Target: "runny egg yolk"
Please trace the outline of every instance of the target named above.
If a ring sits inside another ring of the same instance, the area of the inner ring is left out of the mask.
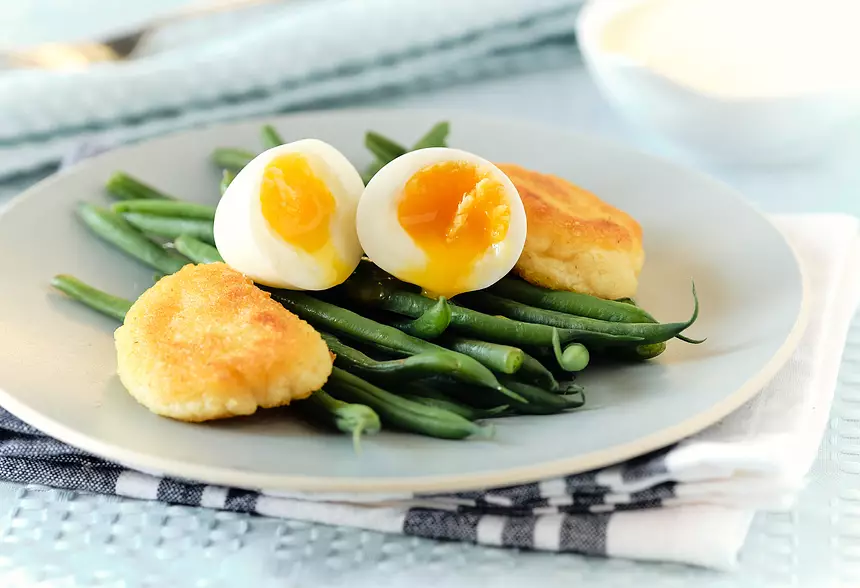
[[[429,294],[452,296],[470,289],[469,282],[476,264],[490,249],[504,240],[508,231],[511,213],[503,185],[471,163],[459,161],[446,161],[424,167],[410,177],[406,183],[398,207],[398,218],[400,225],[425,254],[427,261],[424,267],[414,269],[401,277],[420,286]]]
[[[264,169],[259,195],[262,216],[276,234],[287,243],[319,259],[321,266],[339,276],[345,271],[349,271],[336,253],[331,241],[330,224],[337,207],[336,199],[327,185],[314,171],[305,155],[298,153],[287,153],[274,158]]]

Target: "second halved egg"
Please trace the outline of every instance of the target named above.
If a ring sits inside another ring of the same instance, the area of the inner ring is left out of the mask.
[[[428,294],[450,296],[487,287],[500,279],[512,269],[522,252],[526,236],[526,215],[517,190],[505,174],[489,161],[467,152],[448,148],[429,148],[407,153],[382,168],[367,185],[359,203],[356,217],[358,236],[366,255],[378,266],[401,280],[418,285]]]

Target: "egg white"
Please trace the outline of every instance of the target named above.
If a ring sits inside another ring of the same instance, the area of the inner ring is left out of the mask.
[[[507,234],[501,242],[489,248],[468,271],[469,275],[464,279],[459,293],[485,288],[493,284],[510,272],[520,257],[525,243],[527,225],[525,211],[517,189],[508,177],[491,162],[469,152],[450,148],[427,148],[403,154],[378,171],[367,185],[359,203],[356,218],[358,237],[366,255],[377,265],[388,273],[405,280],[428,263],[427,256],[400,224],[398,217],[398,206],[403,197],[404,188],[409,179],[418,171],[433,164],[449,161],[470,162],[502,186],[511,214]]]
[[[266,166],[276,157],[290,153],[300,153],[305,156],[314,174],[323,181],[335,199],[336,206],[329,223],[330,242],[340,261],[351,272],[360,262],[362,251],[355,229],[356,209],[364,187],[360,174],[344,155],[331,145],[315,139],[304,139],[269,149],[257,156],[242,169],[226,190],[217,207],[214,224],[216,246],[227,264],[259,283],[275,287],[299,290],[321,290],[332,287],[347,277],[349,273],[335,277],[332,266],[322,258],[287,242],[276,233],[262,215],[260,196],[262,178]]]

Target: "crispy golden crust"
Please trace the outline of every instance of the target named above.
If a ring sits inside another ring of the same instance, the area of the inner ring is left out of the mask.
[[[132,396],[155,413],[176,419],[195,422],[252,414],[260,407],[267,408],[289,404],[291,400],[305,398],[325,383],[332,370],[332,357],[320,336],[312,327],[271,299],[269,294],[254,286],[252,281],[223,263],[187,265],[174,275],[162,278],[138,299],[127,314],[124,324],[115,333],[120,379]]]
[[[644,261],[641,227],[632,217],[604,202],[595,195],[561,178],[528,170],[514,164],[497,164],[516,186],[523,202],[527,217],[528,229],[525,247],[514,271],[527,281],[547,288],[577,291],[609,299],[631,297],[636,293],[639,273]]]

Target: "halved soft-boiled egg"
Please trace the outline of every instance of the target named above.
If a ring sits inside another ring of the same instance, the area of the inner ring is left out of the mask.
[[[514,185],[502,171],[489,161],[465,151],[447,148],[428,148],[406,153],[383,167],[368,184],[360,201],[356,217],[359,240],[367,256],[378,266],[399,279],[418,285],[428,294],[450,296],[487,287],[500,279],[512,269],[522,252],[526,236],[526,217],[522,202]]]
[[[298,290],[321,290],[340,284],[353,272],[363,255],[355,227],[356,208],[364,187],[360,174],[342,153],[327,143],[314,139],[305,139],[272,148],[260,154],[245,166],[230,184],[217,207],[214,224],[214,235],[217,248],[227,264],[263,285]]]

